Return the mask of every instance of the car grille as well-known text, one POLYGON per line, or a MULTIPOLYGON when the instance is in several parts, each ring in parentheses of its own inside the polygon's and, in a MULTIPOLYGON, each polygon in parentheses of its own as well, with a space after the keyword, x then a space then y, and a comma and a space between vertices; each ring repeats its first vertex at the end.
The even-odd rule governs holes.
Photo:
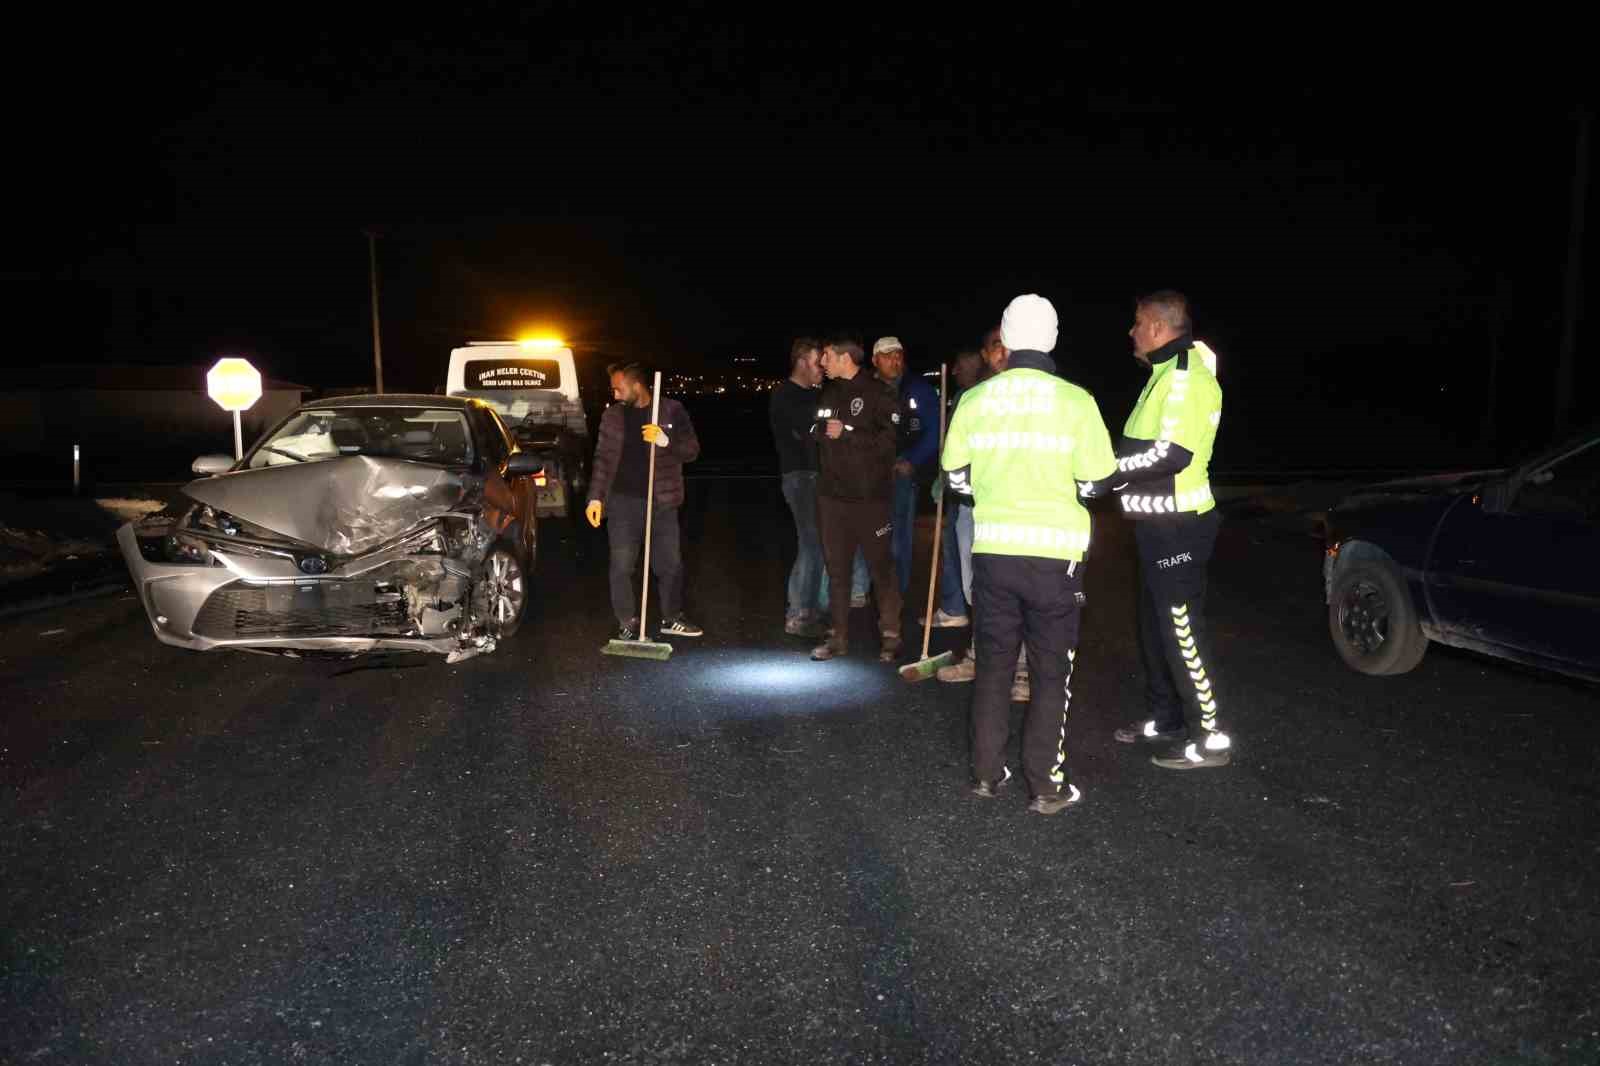
POLYGON ((222 587, 209 596, 195 620, 194 633, 212 639, 348 636, 406 636, 414 632, 403 599, 378 601, 370 585, 351 588, 332 582, 313 585, 254 586, 238 583, 222 587))

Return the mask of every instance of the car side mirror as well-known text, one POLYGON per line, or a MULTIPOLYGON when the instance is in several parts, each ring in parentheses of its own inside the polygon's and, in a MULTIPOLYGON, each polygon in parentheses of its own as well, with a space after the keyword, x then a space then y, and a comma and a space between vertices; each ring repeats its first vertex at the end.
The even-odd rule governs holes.
POLYGON ((191 469, 194 474, 201 476, 209 476, 226 472, 234 466, 235 461, 232 457, 221 454, 209 454, 200 456, 193 462, 191 469))
POLYGON ((507 463, 506 472, 508 476, 538 476, 544 473, 545 464, 543 458, 533 453, 524 451, 519 451, 511 455, 507 463))

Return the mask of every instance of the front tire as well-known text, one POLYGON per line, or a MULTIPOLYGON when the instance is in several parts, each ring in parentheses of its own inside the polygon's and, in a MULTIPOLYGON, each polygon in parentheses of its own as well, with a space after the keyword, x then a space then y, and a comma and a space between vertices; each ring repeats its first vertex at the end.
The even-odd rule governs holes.
POLYGON ((516 555, 506 547, 495 547, 484 560, 473 590, 474 614, 487 633, 498 641, 508 639, 516 633, 526 612, 528 577, 516 555))
POLYGON ((1422 661, 1428 642, 1420 627, 1417 611, 1403 578, 1389 562, 1362 561, 1345 567, 1335 580, 1328 609, 1329 630, 1335 647, 1347 666, 1367 675, 1393 675, 1411 671, 1422 661))

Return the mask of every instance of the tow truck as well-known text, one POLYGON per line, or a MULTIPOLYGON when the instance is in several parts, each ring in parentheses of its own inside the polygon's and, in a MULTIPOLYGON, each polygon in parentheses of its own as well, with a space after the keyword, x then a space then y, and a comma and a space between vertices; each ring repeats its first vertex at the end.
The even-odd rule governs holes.
POLYGON ((449 395, 480 399, 493 406, 516 437, 520 447, 544 457, 547 477, 537 496, 538 516, 574 517, 579 512, 588 480, 588 461, 592 451, 572 350, 560 340, 540 339, 519 341, 473 341, 452 350, 445 392, 449 395))

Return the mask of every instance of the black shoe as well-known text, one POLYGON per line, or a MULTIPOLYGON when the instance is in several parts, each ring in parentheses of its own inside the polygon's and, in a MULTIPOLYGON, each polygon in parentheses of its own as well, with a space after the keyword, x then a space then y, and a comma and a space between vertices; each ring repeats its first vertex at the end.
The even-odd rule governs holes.
POLYGON ((1067 784, 1060 793, 1050 796, 1036 796, 1031 799, 1027 809, 1031 812, 1047 815, 1054 815, 1071 806, 1078 804, 1083 795, 1075 785, 1067 784))
POLYGON ((704 632, 701 628, 688 620, 686 616, 680 615, 675 619, 662 626, 660 632, 662 636, 695 637, 703 636, 704 632))
POLYGON ((616 639, 624 641, 636 641, 640 639, 640 627, 638 618, 634 618, 620 625, 616 639))
POLYGON ((970 790, 974 795, 987 799, 995 798, 1007 785, 1011 779, 1012 775, 1008 767, 1003 767, 1003 776, 997 780, 989 781, 978 779, 971 785, 970 790))
POLYGON ((1184 739, 1187 734, 1186 728, 1182 726, 1173 731, 1157 731, 1154 719, 1144 719, 1116 729, 1113 734, 1116 741, 1129 744, 1164 744, 1184 739))
POLYGON ((1151 756, 1151 762, 1159 767, 1176 770, 1185 770, 1228 766, 1231 761, 1231 747, 1208 749, 1204 743, 1180 742, 1172 745, 1165 751, 1151 756))

